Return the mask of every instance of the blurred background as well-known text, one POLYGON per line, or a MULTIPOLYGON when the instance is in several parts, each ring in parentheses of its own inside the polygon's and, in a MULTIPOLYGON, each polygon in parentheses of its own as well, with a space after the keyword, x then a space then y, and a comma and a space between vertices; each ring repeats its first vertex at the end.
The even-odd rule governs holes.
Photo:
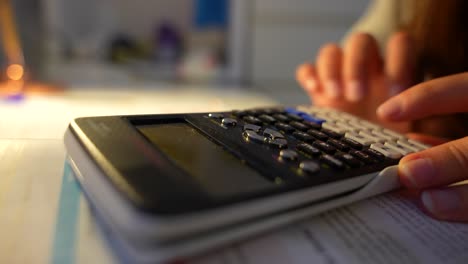
POLYGON ((294 81, 295 67, 306 60, 314 61, 319 46, 330 41, 339 42, 350 27, 366 9, 369 0, 166 0, 0 0, 1 51, 0 60, 2 81, 9 80, 8 69, 19 75, 21 69, 9 67, 15 65, 25 66, 23 77, 26 81, 58 85, 65 88, 72 85, 105 87, 109 89, 120 87, 152 87, 155 83, 170 86, 202 84, 211 85, 220 89, 236 87, 265 93, 284 104, 308 103, 308 99, 294 81))

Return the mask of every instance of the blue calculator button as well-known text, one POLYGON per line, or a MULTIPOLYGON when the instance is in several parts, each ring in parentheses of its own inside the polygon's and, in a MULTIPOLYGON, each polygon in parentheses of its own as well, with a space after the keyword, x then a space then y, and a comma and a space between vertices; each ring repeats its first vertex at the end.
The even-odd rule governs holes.
POLYGON ((296 115, 307 121, 319 124, 326 122, 326 120, 320 118, 314 117, 304 112, 298 110, 294 108, 286 108, 286 112, 296 115))

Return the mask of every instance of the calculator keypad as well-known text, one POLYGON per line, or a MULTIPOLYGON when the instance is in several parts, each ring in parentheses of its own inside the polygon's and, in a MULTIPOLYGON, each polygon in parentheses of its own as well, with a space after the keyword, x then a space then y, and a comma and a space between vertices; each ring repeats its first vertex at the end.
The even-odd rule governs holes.
POLYGON ((300 107, 296 108, 274 108, 238 110, 222 114, 214 113, 207 116, 214 120, 221 120, 221 126, 228 127, 240 126, 244 144, 253 144, 251 148, 266 148, 270 161, 284 166, 299 176, 308 178, 317 177, 329 171, 341 172, 345 175, 352 171, 365 172, 378 171, 384 168, 381 164, 394 165, 405 155, 426 149, 428 146, 409 139, 398 133, 384 128, 346 113, 331 109, 311 107, 300 107))

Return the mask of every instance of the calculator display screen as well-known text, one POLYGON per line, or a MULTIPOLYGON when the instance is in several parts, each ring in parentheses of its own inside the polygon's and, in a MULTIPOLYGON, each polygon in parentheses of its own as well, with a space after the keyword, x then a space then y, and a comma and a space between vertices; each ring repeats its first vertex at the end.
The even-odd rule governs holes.
POLYGON ((232 154, 216 143, 212 141, 206 136, 201 134, 197 129, 186 123, 181 122, 179 123, 172 123, 138 126, 137 129, 160 151, 179 167, 186 171, 200 187, 210 195, 220 198, 245 193, 255 192, 270 187, 272 183, 268 181, 256 171, 250 167, 244 164, 232 154))

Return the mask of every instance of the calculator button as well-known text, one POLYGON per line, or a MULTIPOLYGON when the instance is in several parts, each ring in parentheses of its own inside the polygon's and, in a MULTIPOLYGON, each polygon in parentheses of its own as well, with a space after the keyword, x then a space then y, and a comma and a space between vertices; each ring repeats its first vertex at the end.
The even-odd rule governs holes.
POLYGON ((333 146, 339 150, 343 152, 345 152, 349 150, 349 147, 345 144, 337 140, 333 139, 329 139, 328 142, 329 144, 333 146))
POLYGON ((341 143, 342 142, 346 144, 352 148, 355 149, 359 150, 363 148, 363 145, 356 141, 350 138, 345 138, 341 139, 341 143))
POLYGON ((307 131, 309 128, 309 126, 305 125, 304 124, 297 121, 294 121, 290 123, 291 126, 299 130, 303 131, 307 131))
POLYGON ((243 132, 243 136, 245 140, 249 142, 264 143, 265 141, 265 137, 256 133, 256 132, 248 130, 247 130, 243 132))
POLYGON ((272 124, 276 122, 276 119, 271 116, 264 114, 261 115, 257 118, 264 122, 268 124, 272 124))
POLYGON ((356 129, 356 128, 349 125, 348 123, 344 122, 343 122, 338 121, 334 123, 335 126, 339 128, 343 129, 347 132, 357 132, 361 130, 360 128, 358 129, 356 129))
MULTIPOLYGON (((413 143, 414 142, 416 142, 412 140, 403 140, 401 139, 397 141, 397 143, 405 147, 414 151, 414 152, 418 152, 428 148, 428 146, 422 145, 424 146, 420 146, 413 143)), ((420 143, 419 143, 419 144, 423 145, 420 143)))
POLYGON ((382 132, 386 134, 394 137, 400 139, 404 139, 404 136, 398 133, 388 129, 383 129, 382 132))
POLYGON ((385 156, 381 153, 373 149, 369 148, 370 149, 366 149, 365 152, 375 158, 380 161, 383 161, 385 158, 385 156))
POLYGON ((208 117, 215 119, 221 119, 225 116, 223 114, 219 113, 210 113, 209 112, 208 117))
POLYGON ((275 127, 281 131, 282 131, 286 133, 291 133, 295 131, 295 129, 291 126, 287 124, 281 122, 277 122, 276 124, 275 122, 275 127))
POLYGON ((349 153, 358 159, 362 161, 367 164, 371 164, 376 162, 376 160, 374 159, 368 154, 362 151, 352 150, 349 153))
POLYGON ((331 130, 329 130, 324 128, 320 131, 323 133, 332 138, 338 139, 342 137, 344 134, 337 133, 331 130))
POLYGON ((284 123, 286 122, 286 123, 290 121, 290 119, 286 116, 282 114, 277 114, 273 115, 274 119, 275 117, 276 119, 277 120, 284 123))
POLYGON ((261 128, 261 127, 256 125, 250 124, 245 124, 243 128, 244 131, 248 130, 256 132, 256 133, 260 132, 261 128))
POLYGON ((407 141, 414 146, 418 147, 420 150, 424 150, 429 148, 430 146, 419 142, 414 140, 408 139, 407 141))
POLYGON ((397 143, 389 142, 387 142, 383 145, 390 148, 398 152, 403 155, 407 155, 414 152, 414 151, 401 145, 397 143))
POLYGON ((263 122, 259 119, 253 116, 249 115, 247 117, 246 115, 243 119, 245 122, 257 125, 261 125, 262 123, 263 122))
POLYGON ((320 130, 322 127, 323 126, 319 123, 317 123, 309 121, 304 120, 302 123, 312 129, 320 130))
POLYGON ((340 159, 342 161, 352 167, 360 167, 361 165, 361 163, 353 156, 349 154, 345 153, 341 153, 341 154, 336 155, 336 158, 340 159))
POLYGON ((317 148, 309 144, 305 143, 300 143, 302 144, 297 145, 297 149, 305 153, 313 156, 317 156, 321 154, 321 151, 317 148))
POLYGON ((293 161, 297 159, 298 157, 298 153, 296 151, 288 149, 284 149, 286 150, 281 150, 279 154, 279 159, 282 160, 289 161, 293 161))
POLYGON ((222 125, 226 127, 233 127, 237 125, 237 120, 232 118, 223 118, 221 122, 222 125))
POLYGON ((356 141, 361 144, 365 146, 368 146, 375 142, 371 139, 363 136, 359 134, 353 133, 346 133, 345 135, 345 139, 346 138, 356 141))
POLYGON ((304 113, 303 115, 299 115, 306 121, 307 121, 321 125, 321 124, 326 122, 326 119, 324 119, 314 116, 309 115, 304 113))
POLYGON ((295 138, 296 138, 303 141, 308 142, 313 142, 314 140, 314 138, 308 134, 303 132, 297 131, 292 134, 295 138))
POLYGON ((233 116, 240 117, 240 118, 247 115, 247 112, 246 111, 238 110, 233 110, 232 113, 233 116))
POLYGON ((295 114, 287 113, 286 116, 287 116, 291 119, 290 120, 301 122, 299 121, 303 121, 303 118, 295 114))
POLYGON ((274 139, 279 138, 284 138, 284 135, 277 131, 269 128, 268 128, 264 130, 263 135, 270 138, 274 139))
POLYGON ((371 134, 363 131, 362 131, 358 133, 360 134, 359 135, 363 136, 367 138, 373 142, 371 143, 376 143, 381 142, 379 143, 384 143, 385 141, 384 139, 371 134))
POLYGON ((277 148, 281 149, 286 148, 288 143, 286 139, 282 138, 280 138, 270 139, 272 138, 268 139, 268 144, 276 148, 277 148))
POLYGON ((278 108, 266 108, 262 110, 264 111, 263 112, 268 115, 273 115, 278 113, 282 111, 282 109, 278 108))
POLYGON ((307 131, 307 133, 315 138, 320 139, 318 140, 322 140, 324 141, 328 139, 328 136, 325 134, 321 132, 316 130, 311 129, 307 131))
POLYGON ((304 161, 300 163, 299 167, 301 170, 303 172, 307 174, 315 174, 319 172, 320 170, 320 165, 317 163, 313 161, 304 161))
POLYGON ((338 159, 330 155, 326 154, 321 157, 321 159, 322 161, 332 167, 338 169, 343 169, 344 167, 344 163, 338 159))
POLYGON ((392 159, 400 159, 403 155, 400 153, 387 146, 382 145, 384 144, 378 143, 374 143, 376 144, 372 144, 370 148, 375 150, 381 153, 385 156, 392 159))
POLYGON ((325 152, 330 154, 335 152, 336 150, 336 148, 327 143, 320 141, 315 141, 312 145, 317 148, 320 149, 325 152))
POLYGON ((347 129, 342 127, 337 126, 332 122, 327 122, 321 125, 323 129, 327 129, 329 131, 333 131, 333 132, 338 134, 342 136, 343 135, 347 132, 347 129))
POLYGON ((262 114, 263 114, 263 110, 261 109, 247 109, 249 110, 245 110, 248 115, 254 116, 258 116, 262 114))
POLYGON ((383 129, 379 126, 364 120, 359 120, 358 122, 363 126, 367 128, 369 129, 367 130, 381 130, 383 129))
POLYGON ((395 141, 399 138, 397 138, 388 134, 382 133, 381 131, 375 130, 373 130, 372 129, 371 134, 384 140, 385 141, 395 141))

